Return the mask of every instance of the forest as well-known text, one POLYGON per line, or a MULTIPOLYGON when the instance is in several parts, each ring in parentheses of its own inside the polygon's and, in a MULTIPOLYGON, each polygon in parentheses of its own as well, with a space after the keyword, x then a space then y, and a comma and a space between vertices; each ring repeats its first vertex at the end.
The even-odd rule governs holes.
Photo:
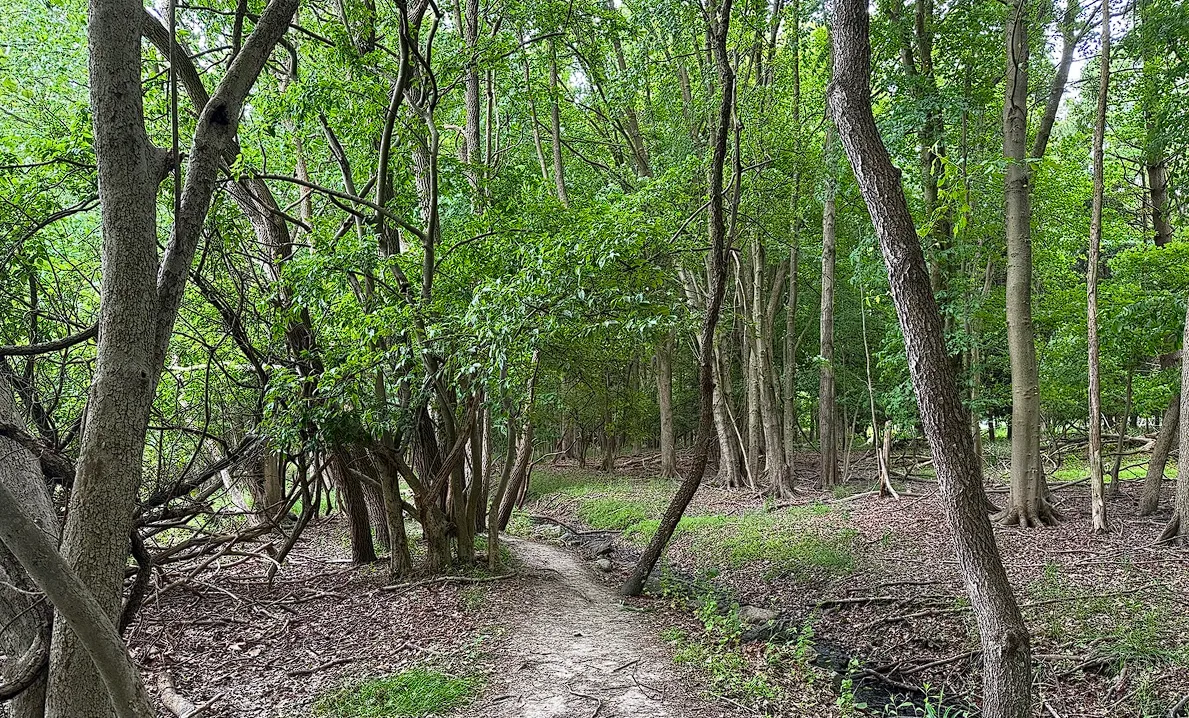
POLYGON ((1189 718, 1189 451, 1189 149, 1189 3, 1162 0, 157 0, 5 0, 0 19, 0 717, 9 718, 735 717, 1189 718))

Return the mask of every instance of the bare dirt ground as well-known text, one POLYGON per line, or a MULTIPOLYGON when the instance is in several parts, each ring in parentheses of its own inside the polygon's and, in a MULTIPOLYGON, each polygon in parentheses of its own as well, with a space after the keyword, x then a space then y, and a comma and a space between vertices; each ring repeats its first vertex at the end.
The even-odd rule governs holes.
MULTIPOLYGON (((159 574, 129 635, 130 648, 143 669, 146 684, 157 690, 162 675, 169 674, 179 694, 195 704, 211 703, 204 715, 210 718, 293 718, 309 715, 311 701, 349 681, 401 671, 415 664, 457 665, 489 641, 494 618, 466 601, 466 585, 447 583, 427 584, 400 591, 385 591, 385 565, 350 567, 342 522, 337 518, 310 527, 271 584, 264 578, 269 562, 241 554, 263 547, 248 545, 190 577, 191 566, 171 567, 159 574)), ((514 591, 525 589, 520 579, 501 582, 514 591)), ((264 542, 281 540, 265 536, 264 542)))
POLYGON ((539 542, 510 538, 511 549, 525 568, 544 576, 524 598, 526 602, 510 622, 512 629, 495 651, 497 668, 487 693, 466 715, 495 718, 628 717, 672 718, 724 716, 729 712, 701 698, 687 673, 680 672, 657 642, 652 626, 641 614, 625 609, 609 586, 593 577, 590 567, 582 565, 571 550, 539 542))
POLYGON ((568 549, 540 542, 508 539, 518 564, 514 579, 429 582, 395 589, 386 586, 385 565, 350 567, 341 518, 311 526, 271 583, 266 580, 265 546, 280 538, 264 536, 257 547, 249 544, 199 570, 190 565, 172 565, 157 574, 141 614, 129 631, 129 644, 151 691, 160 691, 162 677, 168 677, 179 695, 204 709, 209 718, 298 718, 311 715, 317 698, 358 680, 398 672, 417 664, 449 673, 481 676, 485 690, 462 715, 501 718, 656 716, 660 718, 711 718, 728 714, 700 697, 704 691, 687 671, 680 671, 657 641, 648 615, 623 609, 612 587, 568 549))

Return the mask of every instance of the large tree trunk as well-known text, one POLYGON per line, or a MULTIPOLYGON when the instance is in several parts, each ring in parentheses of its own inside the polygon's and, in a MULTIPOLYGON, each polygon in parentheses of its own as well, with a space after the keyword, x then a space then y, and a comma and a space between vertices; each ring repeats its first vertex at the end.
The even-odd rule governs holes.
MULTIPOLYGON (((1090 477, 1092 525, 1094 532, 1101 533, 1108 529, 1106 512, 1103 470, 1101 424, 1102 420, 1098 326, 1098 277, 1100 257, 1104 187, 1104 168, 1103 151, 1109 83, 1110 21, 1110 4, 1104 0, 1102 4, 1103 18, 1101 47, 1100 84, 1092 151, 1093 179, 1091 227, 1087 264, 1089 439, 1088 445, 1090 477)), ((1127 429, 1124 423, 1119 429, 1121 437, 1127 429)))
POLYGON ((1140 505, 1140 515, 1146 516, 1155 513, 1158 509, 1161 490, 1166 466, 1172 447, 1176 444, 1179 437, 1179 424, 1181 401, 1179 393, 1173 395, 1163 416, 1161 427, 1154 445, 1144 480, 1140 505))
POLYGON ((331 475, 338 491, 341 508, 347 520, 353 563, 358 565, 374 562, 376 557, 371 530, 369 512, 360 478, 354 473, 350 455, 346 449, 336 445, 333 449, 331 464, 331 475))
MULTIPOLYGON (((722 0, 721 4, 712 0, 706 11, 707 39, 712 51, 718 76, 720 96, 713 140, 713 153, 709 169, 708 196, 708 233, 710 241, 709 274, 710 278, 709 291, 699 339, 699 388, 700 398, 698 435, 690 472, 682 482, 662 517, 655 534, 621 590, 624 595, 639 595, 701 482, 709 454, 712 436, 715 350, 714 345, 719 316, 726 287, 727 269, 727 229, 723 198, 723 172, 726 162, 733 107, 735 74, 730 64, 727 48, 732 0, 722 0)), ((737 155, 734 168, 734 182, 737 189, 742 169, 737 155)), ((738 202, 737 192, 732 201, 738 202)))
POLYGON ((1011 434, 1012 438, 1010 491, 1007 507, 995 517, 1006 524, 1030 527, 1054 523, 1055 515, 1047 501, 1040 463, 1040 422, 1039 383, 1032 317, 1032 254, 1030 228, 1029 170, 1026 157, 1027 141, 1029 34, 1030 11, 1029 0, 1012 0, 1007 9, 1006 34, 1006 88, 1003 118, 1004 130, 1004 153, 1007 160, 1005 187, 1006 207, 1007 275, 1006 298, 1008 350, 1011 368, 1012 402, 1011 434))
MULTIPOLYGON (((833 176, 828 176, 823 212, 821 274, 820 347, 819 405, 818 421, 820 436, 820 469, 822 486, 831 487, 839 482, 836 433, 838 424, 836 415, 834 355, 834 295, 836 252, 835 211, 835 181, 833 176)), ((827 128, 826 155, 830 152, 832 133, 827 128)))
POLYGON ((979 628, 983 652, 984 684, 983 715, 989 718, 1029 718, 1031 714, 1031 669, 1029 637, 1000 558, 986 508, 979 458, 975 455, 966 411, 961 404, 955 370, 946 351, 943 322, 929 284, 927 267, 903 192, 900 171, 894 167, 880 137, 870 105, 870 53, 867 6, 864 0, 837 0, 833 18, 833 78, 827 100, 877 232, 888 272, 889 283, 905 342, 910 373, 917 398, 923 427, 931 448, 945 514, 951 530, 959 564, 979 628))
MULTIPOLYGON (((188 273, 205 221, 224 151, 233 144, 243 103, 274 46, 287 29, 298 0, 272 0, 211 98, 201 107, 171 236, 159 261, 157 249, 156 190, 173 160, 149 143, 145 130, 141 81, 141 33, 146 30, 144 6, 132 0, 91 0, 88 18, 90 96, 100 190, 103 276, 96 364, 62 547, 62 557, 94 597, 101 612, 113 620, 118 615, 136 497, 141 481, 145 435, 149 414, 188 273)), ((94 690, 101 680, 72 621, 66 620, 54 628, 46 714, 51 718, 106 718, 130 705, 113 706, 102 692, 94 690)), ((84 616, 90 605, 78 609, 84 616)))
MULTIPOLYGON (((141 82, 141 27, 131 20, 144 12, 140 2, 132 0, 94 0, 89 7, 90 90, 101 204, 103 278, 96 363, 70 509, 61 550, 67 562, 93 594, 102 612, 114 620, 119 611, 136 495, 141 482, 143 452, 149 414, 161 368, 157 358, 157 270, 156 191, 161 172, 145 131, 141 82)), ((102 683, 85 648, 63 622, 54 633, 46 713, 52 718, 106 718, 114 713, 106 693, 94 689, 102 683)))
MULTIPOLYGON (((49 655, 52 613, 49 607, 35 596, 36 586, 13 554, 0 541, 0 628, 0 652, 8 656, 0 671, 0 702, 7 701, 12 718, 43 718, 45 698, 45 672, 49 655)), ((19 443, 4 434, 9 426, 15 431, 26 424, 16 409, 9 384, 0 377, 0 448, 0 483, 17 499, 18 505, 56 546, 60 533, 60 526, 37 458, 19 443)))

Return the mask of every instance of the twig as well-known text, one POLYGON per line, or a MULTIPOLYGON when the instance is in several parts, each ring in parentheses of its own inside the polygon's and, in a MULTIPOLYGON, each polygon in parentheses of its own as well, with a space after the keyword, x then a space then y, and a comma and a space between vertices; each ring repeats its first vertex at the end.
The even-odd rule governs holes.
POLYGON ((636 658, 629 661, 620 665, 612 670, 611 673, 615 673, 623 669, 633 665, 639 663, 640 659, 636 658))
POLYGON ((516 572, 501 575, 484 577, 456 576, 442 576, 404 584, 398 584, 381 587, 378 591, 387 592, 396 592, 397 595, 422 586, 434 584, 451 582, 456 583, 482 583, 498 581, 516 577, 516 572))
POLYGON ((595 709, 590 715, 589 718, 596 718, 603 705, 603 701, 601 698, 574 690, 568 683, 567 685, 568 691, 573 695, 595 701, 597 702, 595 709))
POLYGON ((314 674, 330 668, 359 660, 357 657, 345 657, 332 660, 312 668, 295 670, 288 672, 288 676, 293 677, 300 677, 314 674))
POLYGON ((982 653, 982 650, 971 650, 956 655, 922 664, 902 671, 899 671, 900 675, 908 675, 944 665, 950 664, 956 662, 973 657, 982 653))

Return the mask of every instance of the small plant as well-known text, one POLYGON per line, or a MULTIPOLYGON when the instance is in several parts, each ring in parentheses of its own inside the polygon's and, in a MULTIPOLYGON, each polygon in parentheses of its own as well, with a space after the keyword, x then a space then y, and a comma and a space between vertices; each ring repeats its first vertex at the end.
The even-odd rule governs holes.
POLYGON ((423 716, 446 713, 467 703, 482 685, 476 677, 452 677, 442 673, 422 668, 414 668, 400 673, 367 680, 344 687, 319 699, 314 705, 314 714, 331 718, 385 718, 401 716, 423 716))
POLYGON ((841 682, 839 693, 836 703, 843 717, 848 718, 859 715, 867 707, 865 703, 857 700, 855 690, 854 682, 851 676, 858 670, 860 664, 857 658, 850 658, 847 671, 841 682))
POLYGON ((968 709, 953 705, 947 705, 945 701, 944 690, 936 691, 927 683, 921 687, 925 697, 919 702, 914 702, 906 699, 897 704, 885 705, 883 712, 886 717, 891 718, 969 718, 972 714, 968 709))
POLYGON ((486 598, 487 589, 483 586, 475 585, 464 588, 461 593, 460 597, 463 608, 467 613, 474 613, 481 609, 486 598))

